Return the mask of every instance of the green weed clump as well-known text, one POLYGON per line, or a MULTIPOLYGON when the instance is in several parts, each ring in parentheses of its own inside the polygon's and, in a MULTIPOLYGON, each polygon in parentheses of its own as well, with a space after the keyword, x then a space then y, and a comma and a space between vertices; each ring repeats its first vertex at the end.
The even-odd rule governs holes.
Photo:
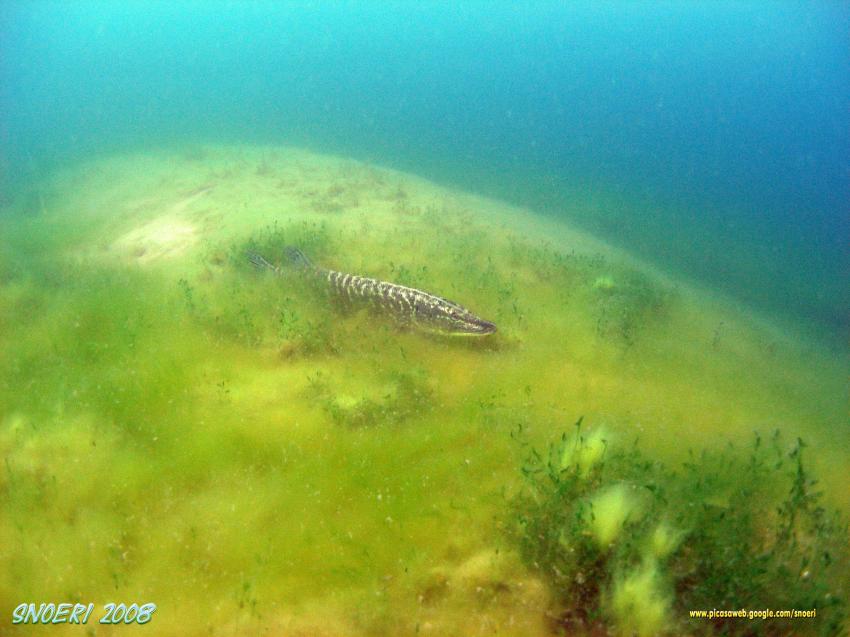
POLYGON ((614 274, 607 273, 601 274, 593 279, 591 286, 595 308, 597 336, 604 339, 617 341, 626 348, 634 344, 642 330, 664 316, 672 293, 651 280, 648 276, 636 270, 623 267, 611 269, 614 274))
POLYGON ((395 372, 388 375, 387 382, 380 391, 355 397, 350 395, 335 393, 327 379, 319 373, 309 378, 311 397, 317 400, 323 410, 335 424, 353 428, 382 425, 398 425, 428 413, 431 409, 433 398, 433 392, 423 372, 395 372))
POLYGON ((649 459, 635 446, 612 445, 603 431, 583 432, 580 419, 573 434, 565 435, 544 454, 532 450, 522 469, 527 487, 512 500, 510 534, 526 563, 548 583, 556 600, 555 629, 564 634, 588 634, 606 630, 625 635, 702 634, 747 635, 840 635, 846 620, 847 527, 837 514, 826 510, 804 465, 802 440, 785 449, 778 433, 767 443, 759 437, 743 452, 733 448, 694 455, 676 471, 649 459), (747 617, 691 618, 689 611, 712 610, 816 610, 816 617, 791 619, 747 617))
POLYGON ((308 258, 318 263, 329 252, 331 245, 331 238, 326 223, 302 222, 280 226, 276 223, 260 230, 244 242, 232 245, 227 253, 231 264, 246 269, 251 267, 247 257, 249 253, 258 253, 275 265, 285 265, 283 253, 285 247, 292 246, 301 249, 308 258))
POLYGON ((246 240, 210 249, 205 258, 206 272, 199 278, 191 282, 185 279, 178 281, 179 293, 183 298, 185 307, 197 325, 216 339, 251 348, 275 347, 283 358, 337 353, 338 348, 328 313, 327 299, 317 293, 317 287, 311 277, 303 277, 285 261, 284 252, 286 246, 296 246, 320 263, 330 244, 330 238, 325 224, 302 222, 284 226, 272 225, 260 230, 246 240), (257 253, 282 270, 277 273, 253 266, 249 258, 250 253, 257 253))
POLYGON ((22 259, 20 270, 12 273, 9 283, 0 290, 0 314, 10 322, 0 334, 0 414, 21 412, 31 415, 35 421, 49 422, 69 414, 93 413, 131 433, 149 440, 179 415, 186 391, 191 384, 186 362, 195 359, 198 343, 189 335, 181 339, 163 339, 167 329, 180 330, 183 318, 176 299, 162 294, 162 282, 156 277, 148 277, 130 269, 112 269, 61 262, 49 265, 22 259))
POLYGON ((644 333, 664 322, 676 298, 675 290, 629 264, 609 259, 600 254, 564 253, 548 244, 534 245, 515 237, 510 237, 508 243, 509 261, 513 267, 526 270, 533 278, 554 288, 561 302, 569 306, 580 305, 589 309, 595 323, 595 331, 598 338, 626 349, 635 345, 644 333))

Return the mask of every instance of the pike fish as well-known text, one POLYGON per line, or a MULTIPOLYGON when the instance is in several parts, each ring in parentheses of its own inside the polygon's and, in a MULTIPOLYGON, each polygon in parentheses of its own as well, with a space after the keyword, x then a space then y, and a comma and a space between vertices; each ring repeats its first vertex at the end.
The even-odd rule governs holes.
MULTIPOLYGON (((289 263, 318 282, 325 285, 331 293, 345 301, 370 307, 379 313, 390 316, 402 325, 409 325, 426 331, 456 335, 487 335, 497 331, 495 324, 479 317, 455 302, 422 290, 363 276, 345 273, 316 266, 297 247, 289 246, 284 249, 284 255, 289 263)), ((255 266, 261 269, 269 269, 278 274, 284 274, 282 267, 273 264, 257 253, 249 253, 248 257, 255 266)))

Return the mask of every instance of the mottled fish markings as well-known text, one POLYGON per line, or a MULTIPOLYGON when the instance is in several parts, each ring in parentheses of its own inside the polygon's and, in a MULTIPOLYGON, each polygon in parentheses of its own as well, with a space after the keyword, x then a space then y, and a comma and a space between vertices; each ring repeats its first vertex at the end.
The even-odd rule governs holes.
MULTIPOLYGON (((469 335, 484 335, 493 333, 497 330, 494 324, 479 317, 457 303, 422 290, 363 276, 326 269, 314 265, 299 249, 289 246, 284 249, 284 254, 289 262, 325 285, 331 293, 347 302, 368 306, 380 313, 390 315, 401 324, 414 326, 420 329, 448 334, 469 335)), ((283 274, 282 268, 271 263, 259 254, 253 253, 248 255, 252 263, 259 268, 268 268, 279 274, 283 274)))

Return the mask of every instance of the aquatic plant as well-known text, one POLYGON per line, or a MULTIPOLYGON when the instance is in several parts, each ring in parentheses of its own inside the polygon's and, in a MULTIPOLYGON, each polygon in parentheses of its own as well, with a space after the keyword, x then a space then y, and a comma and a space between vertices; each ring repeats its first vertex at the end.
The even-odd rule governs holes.
POLYGON ((187 279, 182 278, 178 280, 178 285, 183 295, 186 307, 189 312, 194 312, 196 308, 193 297, 194 289, 189 283, 187 279))
POLYGON ((164 296, 160 277, 144 275, 135 270, 66 263, 58 259, 50 266, 22 256, 20 272, 14 275, 15 294, 5 289, 0 304, 4 317, 26 328, 16 332, 16 339, 3 339, 0 368, 0 412, 29 414, 38 422, 60 420, 67 414, 97 414, 101 421, 110 423, 133 436, 150 439, 183 409, 180 392, 188 381, 187 361, 194 358, 197 344, 191 334, 180 341, 165 341, 160 337, 165 326, 178 327, 185 314, 178 294, 164 296))
POLYGON ((419 266, 409 266, 405 264, 396 264, 390 260, 389 267, 391 282, 416 288, 422 288, 427 286, 428 282, 428 266, 423 264, 419 266))
POLYGON ((281 225, 275 223, 259 230, 245 241, 239 242, 232 245, 229 250, 230 263, 244 270, 252 267, 246 258, 246 254, 253 252, 261 254, 274 263, 279 263, 282 258, 284 247, 291 245, 296 246, 314 259, 320 259, 327 254, 331 246, 331 236, 326 224, 314 222, 303 221, 281 225))
MULTIPOLYGON (((296 277, 282 285, 280 281, 270 277, 253 281, 251 285, 245 285, 239 273, 228 272, 212 283, 204 283, 202 301, 193 299, 189 308, 192 318, 200 328, 216 338, 253 348, 266 347, 277 349, 282 357, 334 353, 337 349, 332 322, 327 315, 327 310, 310 290, 305 289, 304 282, 296 277)), ((183 282, 180 286, 183 293, 194 288, 183 282)))
MULTIPOLYGON (((611 457, 629 450, 601 428, 584 429, 551 459, 587 483, 580 497, 556 502, 576 531, 559 534, 562 584, 529 572, 493 533, 492 517, 503 504, 502 487, 519 483, 508 429, 525 422, 536 444, 549 432, 553 416, 578 403, 616 423, 637 413, 645 423, 662 414, 651 440, 687 435, 679 415, 690 411, 694 430, 738 432, 755 416, 786 423, 803 412, 838 501, 845 453, 823 441, 841 431, 838 360, 790 354, 783 339, 773 360, 763 353, 769 342, 729 312, 719 348, 706 360, 687 344, 704 342, 718 316, 706 311, 706 322, 690 323, 669 302, 640 321, 631 360, 622 366, 621 337, 615 329, 593 338, 600 306, 609 309, 630 279, 607 257, 518 242, 512 255, 504 232, 448 196, 432 199, 410 190, 410 203, 444 206, 416 217, 386 215, 393 203, 357 216, 312 216, 328 224, 282 220, 241 239, 281 202, 262 200, 278 178, 294 191, 311 187, 275 160, 270 179, 257 180, 255 152, 239 163, 226 158, 185 177, 187 186, 209 171, 231 170, 246 186, 210 204, 235 213, 219 226, 198 209, 198 243, 186 252, 141 262, 108 249, 116 235, 169 199, 157 193, 150 208, 112 215, 131 194, 121 189, 96 224, 67 206, 68 232, 48 202, 47 218, 0 222, 0 502, 0 535, 8 539, 0 588, 28 599, 67 597, 70 583, 85 598, 133 597, 140 589, 189 613, 177 632, 289 630, 307 634, 549 634, 542 625, 548 609, 571 634, 596 625, 629 634, 732 632, 735 624, 687 623, 678 588, 711 602, 727 572, 723 526, 715 519, 710 537, 699 535, 705 512, 690 513, 666 476, 646 487, 636 470, 614 471, 611 457), (341 312, 299 278, 255 272, 243 255, 251 241, 276 262, 283 244, 298 243, 316 262, 423 287, 469 304, 499 324, 499 333, 485 340, 419 335, 359 311, 341 312), (718 565, 697 563, 692 546, 709 555, 718 565), (699 376, 704 392, 681 391, 699 376), (246 191, 258 196, 238 215, 246 191), (670 350, 653 347, 662 335, 670 350)), ((721 470, 711 475, 695 459, 708 506, 720 517, 739 507, 721 470)), ((771 523, 781 517, 766 500, 749 521, 763 537, 759 514, 771 523)), ((807 516, 796 513, 784 532, 788 547, 807 516)), ((743 574, 728 599, 758 580, 738 561, 743 574)), ((88 206, 97 189, 85 188, 78 195, 88 206)), ((818 630, 821 625, 798 619, 794 628, 818 630)), ((820 565, 801 570, 822 580, 820 565)), ((795 463, 781 453, 787 474, 795 463)), ((321 172, 317 193, 329 185, 321 172)), ((819 607, 818 623, 832 611, 819 607)))
POLYGON ((546 580, 557 602, 556 626, 570 634, 609 630, 638 635, 723 633, 729 635, 839 634, 846 621, 847 524, 823 506, 803 463, 804 444, 799 439, 787 449, 778 433, 766 444, 760 436, 742 453, 733 448, 695 454, 676 471, 648 458, 636 445, 613 444, 594 431, 584 433, 580 419, 571 435, 566 434, 544 454, 532 449, 522 471, 527 486, 511 503, 512 521, 510 534, 528 566, 546 580), (816 619, 690 618, 689 610, 738 609, 817 609, 816 619))
POLYGON ((513 268, 528 268, 538 280, 553 283, 559 286, 573 286, 581 280, 597 276, 603 271, 606 261, 603 255, 596 253, 565 252, 546 242, 540 244, 534 243, 514 235, 508 235, 508 256, 513 268))
POLYGON ((562 305, 583 306, 591 309, 594 330, 598 338, 625 348, 633 346, 643 333, 664 320, 675 297, 674 291, 632 265, 611 260, 597 253, 564 252, 547 243, 534 244, 514 235, 509 235, 507 242, 507 255, 514 272, 522 271, 526 277, 555 290, 562 305))
POLYGON ((595 307, 597 335, 601 338, 616 340, 625 347, 633 345, 641 332, 654 322, 661 319, 672 297, 672 292, 654 281, 647 275, 637 270, 622 265, 611 269, 611 273, 604 273, 594 278, 590 284, 595 307))
POLYGON ((387 382, 379 392, 366 393, 356 396, 334 391, 329 380, 320 374, 309 377, 309 391, 312 398, 316 399, 335 424, 354 428, 359 427, 403 423, 412 418, 428 414, 432 404, 433 393, 423 372, 421 371, 395 372, 388 375, 387 382))
POLYGON ((209 246, 202 258, 206 270, 196 279, 181 278, 177 283, 186 308, 197 326, 214 337, 249 347, 275 347, 283 357, 337 352, 337 347, 325 299, 320 299, 308 283, 298 276, 284 277, 260 276, 246 256, 252 252, 257 252, 282 265, 284 247, 291 245, 305 246, 311 254, 324 254, 328 248, 330 236, 326 226, 320 223, 302 222, 279 226, 275 224, 261 229, 247 239, 224 246, 209 246), (246 276, 253 276, 250 285, 246 285, 246 276))

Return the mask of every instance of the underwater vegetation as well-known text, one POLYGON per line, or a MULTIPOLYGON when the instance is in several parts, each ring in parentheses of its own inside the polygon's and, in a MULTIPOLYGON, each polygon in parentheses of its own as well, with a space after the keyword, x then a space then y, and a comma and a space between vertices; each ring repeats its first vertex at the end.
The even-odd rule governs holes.
POLYGON ((788 632, 788 624, 688 619, 686 603, 708 608, 789 604, 818 609, 817 620, 796 620, 794 630, 827 633, 843 621, 844 531, 824 503, 847 509, 843 362, 793 340, 588 237, 506 209, 373 167, 285 152, 209 149, 190 160, 135 159, 70 172, 31 214, 0 219, 0 546, 0 606, 7 608, 20 597, 90 599, 147 597, 161 603, 157 634, 449 635, 654 634, 788 632), (500 326, 487 340, 453 339, 402 328, 367 311, 347 307, 304 277, 257 271, 245 255, 253 250, 280 264, 286 245, 299 245, 317 264, 437 292, 477 309, 500 326), (581 429, 541 456, 525 457, 532 446, 542 450, 575 406, 608 431, 581 429), (747 438, 752 428, 782 430, 785 438, 685 457, 687 447, 717 449, 727 437, 747 438), (640 432, 642 450, 621 444, 626 432, 640 432), (823 481, 824 500, 813 489, 809 471, 823 481), (797 434, 812 445, 793 456, 797 434), (518 422, 528 445, 514 443, 518 422))
POLYGON ((174 401, 174 388, 188 385, 187 361, 197 345, 196 339, 188 338, 181 342, 163 341, 160 337, 162 325, 171 318, 174 326, 182 319, 178 295, 163 298, 160 293, 163 282, 127 269, 84 267, 66 263, 39 263, 37 259, 20 258, 13 268, 3 268, 8 283, 0 300, 0 313, 14 325, 27 326, 13 339, 4 339, 0 347, 0 400, 6 413, 25 412, 45 421, 81 411, 98 413, 107 421, 132 432, 154 432, 165 425, 182 403, 174 401))
POLYGON ((510 533, 526 564, 547 581, 556 601, 553 616, 554 627, 566 635, 612 630, 619 634, 838 635, 846 625, 847 547, 847 523, 821 505, 821 495, 803 465, 804 442, 786 445, 778 432, 768 441, 756 436, 751 446, 742 450, 732 448, 695 454, 675 470, 649 458, 634 445, 615 444, 601 428, 586 433, 579 419, 572 434, 566 434, 544 454, 532 450, 522 469, 526 487, 513 501, 510 533), (817 609, 816 619, 800 619, 690 618, 689 610, 738 609, 817 609))
POLYGON ((579 304, 587 308, 589 316, 595 321, 593 327, 597 340, 610 342, 623 350, 637 343, 644 331, 663 324, 676 298, 676 291, 630 265, 609 259, 598 253, 584 254, 560 251, 547 244, 536 245, 512 236, 509 241, 509 259, 514 266, 529 269, 537 280, 554 286, 561 294, 561 300, 566 304, 579 304))
POLYGON ((309 379, 311 398, 317 401, 336 424, 350 427, 398 425, 418 416, 427 416, 432 406, 433 392, 426 382, 422 370, 411 372, 398 371, 387 375, 387 382, 376 395, 353 396, 348 394, 337 394, 332 391, 330 382, 319 372, 309 379))
MULTIPOLYGON (((269 334, 276 334, 282 357, 321 354, 339 354, 339 331, 333 323, 349 318, 367 307, 377 322, 372 331, 389 329, 391 333, 413 326, 426 326, 424 331, 477 333, 465 322, 457 321, 463 329, 438 320, 442 315, 436 310, 434 319, 429 322, 427 313, 414 316, 412 304, 398 315, 395 301, 355 290, 355 299, 330 289, 324 277, 305 277, 289 265, 284 249, 293 246, 307 246, 303 251, 320 264, 328 254, 334 262, 332 249, 352 243, 350 236, 339 232, 332 240, 325 223, 303 222, 263 228, 245 240, 234 243, 225 248, 213 249, 207 259, 207 273, 200 283, 212 291, 226 288, 228 292, 212 303, 216 308, 203 319, 202 304, 196 303, 194 286, 182 278, 179 284, 186 298, 186 306, 210 328, 249 346, 261 346, 269 343, 269 334), (267 255, 273 266, 284 266, 270 277, 249 263, 248 254, 267 255), (269 329, 269 315, 276 318, 274 329, 269 329)), ((482 273, 470 263, 464 272, 478 291, 495 290, 499 297, 498 312, 502 316, 505 302, 513 298, 513 288, 502 281, 491 261, 482 273)), ((431 273, 427 264, 411 265, 387 260, 383 264, 391 283, 427 289, 431 273)), ((466 311, 475 327, 488 323, 466 311)), ((497 348, 499 344, 480 346, 471 343, 470 348, 497 348)), ((518 313, 515 300, 511 300, 515 317, 518 313)))
POLYGON ((633 345, 639 335, 642 326, 663 318, 663 313, 670 299, 671 292, 655 284, 645 275, 637 271, 622 268, 618 275, 603 274, 594 279, 591 287, 594 293, 594 306, 597 317, 596 330, 598 337, 605 339, 618 339, 624 348, 633 345))
POLYGON ((252 252, 267 254, 276 261, 281 259, 286 245, 304 245, 319 255, 326 254, 332 244, 326 224, 302 222, 281 227, 276 224, 259 229, 249 239, 210 248, 204 258, 205 270, 194 283, 182 278, 178 283, 184 297, 186 307, 198 323, 212 333, 235 344, 250 347, 275 346, 283 358, 338 353, 330 312, 308 283, 296 275, 289 278, 282 284, 273 277, 263 276, 249 261, 247 255, 252 252))
POLYGON ((283 259, 284 249, 288 246, 297 246, 306 253, 318 259, 326 256, 334 246, 327 224, 319 222, 305 222, 291 223, 281 226, 276 223, 260 229, 245 241, 234 244, 229 249, 229 256, 231 264, 241 269, 250 269, 250 264, 246 257, 248 253, 253 252, 269 255, 277 261, 283 259))

